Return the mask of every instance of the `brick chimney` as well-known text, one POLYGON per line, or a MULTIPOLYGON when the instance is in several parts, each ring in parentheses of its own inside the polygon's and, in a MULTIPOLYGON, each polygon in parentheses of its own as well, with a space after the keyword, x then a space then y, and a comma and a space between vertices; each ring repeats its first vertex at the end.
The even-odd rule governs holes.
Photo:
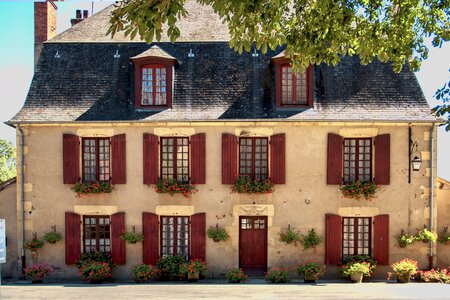
POLYGON ((34 2, 34 22, 35 44, 34 42, 35 50, 34 61, 35 67, 42 49, 42 43, 52 38, 56 35, 56 17, 57 5, 52 1, 48 0, 44 2, 34 2))
POLYGON ((76 16, 75 18, 70 20, 72 26, 73 26, 88 18, 88 10, 76 10, 76 16))

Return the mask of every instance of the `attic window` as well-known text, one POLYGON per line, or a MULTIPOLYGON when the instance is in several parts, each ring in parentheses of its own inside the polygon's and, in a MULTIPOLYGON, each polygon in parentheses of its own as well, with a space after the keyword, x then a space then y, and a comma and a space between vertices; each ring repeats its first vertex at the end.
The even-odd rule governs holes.
POLYGON ((152 46, 151 48, 140 54, 130 59, 134 62, 135 72, 135 108, 172 108, 172 103, 173 86, 172 82, 174 67, 178 60, 157 46, 152 46))
POLYGON ((309 66, 304 72, 294 73, 291 65, 289 59, 284 57, 284 53, 280 53, 280 54, 272 58, 272 63, 275 68, 275 83, 276 107, 312 107, 313 105, 314 70, 314 66, 309 66))

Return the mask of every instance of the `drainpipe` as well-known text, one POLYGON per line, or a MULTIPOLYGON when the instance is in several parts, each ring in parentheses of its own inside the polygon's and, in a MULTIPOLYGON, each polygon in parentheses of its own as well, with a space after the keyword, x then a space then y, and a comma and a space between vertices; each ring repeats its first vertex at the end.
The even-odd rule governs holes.
POLYGON ((21 181, 21 191, 20 195, 21 201, 21 241, 22 245, 21 250, 22 276, 24 273, 23 269, 26 268, 26 264, 25 247, 24 249, 25 241, 25 213, 24 204, 25 200, 24 191, 24 184, 25 180, 24 169, 24 135, 23 131, 19 126, 18 129, 20 136, 20 142, 19 146, 20 150, 20 160, 21 172, 20 174, 21 178, 20 183, 21 181))
MULTIPOLYGON (((433 123, 430 130, 430 181, 429 186, 430 184, 429 206, 430 212, 429 227, 431 232, 435 232, 434 223, 434 168, 434 137, 435 123, 433 123)), ((434 245, 431 241, 429 244, 429 267, 431 270, 434 266, 434 245)))

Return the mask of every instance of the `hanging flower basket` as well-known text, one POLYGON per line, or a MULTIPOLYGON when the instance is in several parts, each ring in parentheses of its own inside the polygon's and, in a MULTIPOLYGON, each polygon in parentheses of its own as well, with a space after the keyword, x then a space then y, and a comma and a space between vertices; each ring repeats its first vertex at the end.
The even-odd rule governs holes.
POLYGON ((171 195, 172 196, 175 194, 180 194, 184 196, 182 197, 189 198, 195 193, 198 192, 198 188, 195 186, 188 183, 181 183, 174 179, 166 178, 160 178, 155 188, 155 192, 158 193, 167 193, 171 195))
POLYGON ((89 181, 87 182, 77 182, 72 188, 72 189, 77 195, 88 194, 110 193, 113 188, 112 184, 109 182, 95 182, 89 181))
POLYGON ((359 200, 362 198, 369 201, 375 198, 375 194, 380 186, 372 182, 363 183, 358 180, 356 180, 349 183, 340 186, 339 189, 342 193, 342 197, 352 199, 359 200))
POLYGON ((257 194, 265 194, 274 192, 274 184, 268 180, 263 181, 259 180, 252 180, 251 178, 244 176, 239 176, 236 180, 235 184, 230 187, 232 193, 236 193, 257 194))

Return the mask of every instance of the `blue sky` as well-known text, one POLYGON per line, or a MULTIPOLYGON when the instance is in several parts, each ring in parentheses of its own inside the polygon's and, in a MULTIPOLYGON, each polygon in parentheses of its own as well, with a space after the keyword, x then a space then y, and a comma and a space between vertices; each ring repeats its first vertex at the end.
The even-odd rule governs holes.
MULTIPOLYGON (((1 92, 0 100, 2 104, 0 111, 0 121, 4 122, 13 117, 23 104, 33 75, 34 28, 33 1, 8 1, 0 0, 0 46, 0 74, 1 92)), ((433 98, 434 92, 449 80, 450 58, 450 42, 440 48, 431 48, 428 60, 423 63, 420 71, 415 74, 431 107, 437 103, 433 98)), ((91 15, 92 6, 96 12, 115 1, 67 1, 58 3, 57 32, 61 32, 70 27, 70 19, 74 17, 76 9, 87 9, 91 15)), ((438 134, 438 175, 450 181, 450 134, 440 128, 438 134)), ((0 124, 0 138, 9 140, 15 144, 15 130, 3 124, 0 124)))

